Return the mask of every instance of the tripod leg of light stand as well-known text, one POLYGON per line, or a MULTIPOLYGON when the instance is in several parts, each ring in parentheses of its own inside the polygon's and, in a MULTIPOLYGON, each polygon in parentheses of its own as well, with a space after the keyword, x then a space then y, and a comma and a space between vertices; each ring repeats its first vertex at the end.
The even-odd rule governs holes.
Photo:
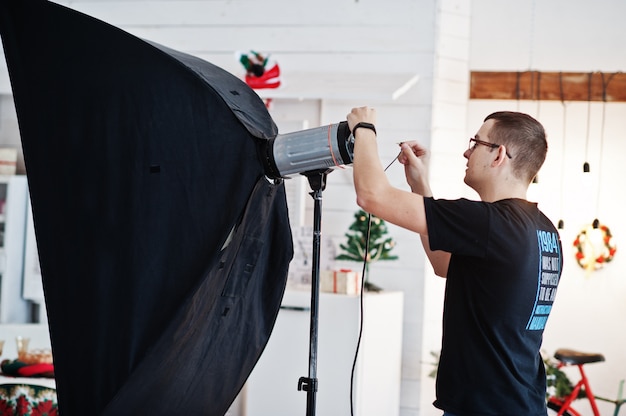
POLYGON ((304 173, 303 175, 307 176, 312 190, 310 194, 314 200, 313 254, 312 263, 311 302, 309 362, 309 373, 308 377, 300 377, 298 384, 298 391, 303 390, 307 392, 307 406, 306 415, 311 416, 315 415, 316 409, 316 396, 318 384, 317 375, 317 356, 319 309, 319 287, 321 234, 322 198, 322 192, 325 188, 327 175, 331 170, 317 171, 304 173))

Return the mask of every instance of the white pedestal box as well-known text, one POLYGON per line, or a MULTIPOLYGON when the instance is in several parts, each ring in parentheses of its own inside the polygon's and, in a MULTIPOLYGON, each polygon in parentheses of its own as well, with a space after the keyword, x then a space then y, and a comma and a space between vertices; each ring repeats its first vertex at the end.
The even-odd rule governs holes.
MULTIPOLYGON (((309 291, 292 291, 288 290, 268 345, 249 378, 242 396, 244 414, 248 416, 290 416, 306 414, 306 392, 297 390, 299 377, 308 377, 309 364, 310 296, 309 291)), ((355 415, 364 416, 397 416, 399 412, 402 336, 403 292, 384 292, 377 293, 365 293, 363 300, 364 306, 364 325, 360 349, 356 365, 353 391, 355 415)), ((350 415, 350 379, 359 334, 360 314, 360 296, 322 293, 319 299, 319 330, 317 368, 318 390, 316 397, 316 415, 350 415)))

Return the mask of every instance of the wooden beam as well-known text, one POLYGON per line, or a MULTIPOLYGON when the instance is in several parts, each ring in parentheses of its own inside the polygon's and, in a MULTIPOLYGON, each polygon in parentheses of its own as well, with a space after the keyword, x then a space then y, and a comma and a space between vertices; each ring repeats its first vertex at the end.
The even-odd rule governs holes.
POLYGON ((626 102, 626 74, 621 72, 606 73, 598 72, 546 72, 536 71, 514 72, 498 72, 472 71, 470 79, 470 99, 528 100, 590 101, 626 102))

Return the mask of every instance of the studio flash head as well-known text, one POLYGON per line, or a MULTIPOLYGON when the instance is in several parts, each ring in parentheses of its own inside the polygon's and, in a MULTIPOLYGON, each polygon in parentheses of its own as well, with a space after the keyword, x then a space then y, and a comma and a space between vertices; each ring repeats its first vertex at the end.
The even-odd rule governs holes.
POLYGON ((346 121, 334 124, 283 134, 279 134, 274 138, 266 141, 262 150, 266 175, 272 179, 284 178, 291 175, 328 169, 333 169, 345 165, 351 164, 353 160, 354 140, 346 121))

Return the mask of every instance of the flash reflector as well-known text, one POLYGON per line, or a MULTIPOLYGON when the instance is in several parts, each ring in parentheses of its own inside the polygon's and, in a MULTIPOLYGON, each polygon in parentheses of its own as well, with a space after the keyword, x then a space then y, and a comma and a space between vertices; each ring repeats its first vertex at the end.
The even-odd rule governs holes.
POLYGON ((354 139, 348 127, 348 123, 344 121, 339 123, 283 134, 279 134, 274 138, 267 141, 263 150, 263 156, 266 174, 269 178, 276 179, 302 173, 339 167, 353 163, 354 139))

